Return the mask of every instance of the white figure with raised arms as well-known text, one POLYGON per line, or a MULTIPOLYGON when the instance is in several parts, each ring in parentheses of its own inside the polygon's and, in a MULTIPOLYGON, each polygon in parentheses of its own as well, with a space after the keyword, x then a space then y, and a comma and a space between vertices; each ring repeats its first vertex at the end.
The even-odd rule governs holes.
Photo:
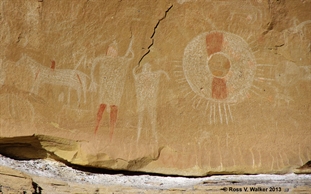
POLYGON ((157 142, 157 134, 156 129, 157 115, 156 110, 157 100, 158 88, 161 74, 165 75, 168 80, 170 79, 168 75, 165 71, 161 70, 156 71, 152 72, 151 69, 151 64, 147 63, 145 63, 142 68, 142 72, 137 74, 135 72, 137 68, 136 66, 133 70, 133 74, 135 79, 135 83, 137 100, 138 122, 138 126, 137 143, 139 140, 141 131, 143 124, 144 114, 145 110, 147 112, 150 119, 152 131, 156 142, 157 142))

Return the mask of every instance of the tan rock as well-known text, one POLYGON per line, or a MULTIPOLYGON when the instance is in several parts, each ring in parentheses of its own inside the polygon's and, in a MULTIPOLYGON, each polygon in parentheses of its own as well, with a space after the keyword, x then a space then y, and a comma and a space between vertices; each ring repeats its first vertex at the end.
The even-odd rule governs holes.
POLYGON ((34 193, 35 191, 33 184, 36 185, 33 182, 31 177, 24 174, 20 172, 7 167, 1 166, 0 167, 0 193, 34 193))
POLYGON ((310 50, 311 30, 311 1, 288 1, 244 1, 240 0, 208 1, 181 0, 145 1, 90 1, 80 0, 73 4, 69 1, 44 1, 3 0, 0 4, 0 88, 0 119, 1 153, 14 157, 39 158, 52 157, 76 164, 110 169, 199 176, 208 174, 247 173, 286 173, 294 171, 311 160, 309 141, 311 137, 311 54, 310 50))

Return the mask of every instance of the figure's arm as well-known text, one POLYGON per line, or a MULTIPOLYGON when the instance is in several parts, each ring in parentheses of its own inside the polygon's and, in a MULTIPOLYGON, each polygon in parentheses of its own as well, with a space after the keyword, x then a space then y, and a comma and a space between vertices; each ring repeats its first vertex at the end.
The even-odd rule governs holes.
POLYGON ((93 60, 91 70, 91 82, 89 88, 90 91, 96 91, 97 85, 95 81, 94 75, 94 71, 97 64, 97 60, 95 60, 97 59, 93 60))
POLYGON ((131 60, 134 58, 134 53, 132 49, 130 51, 131 57, 128 59, 131 60))
POLYGON ((132 49, 132 45, 134 40, 134 38, 133 36, 130 42, 129 46, 124 56, 126 58, 129 54, 133 55, 130 57, 130 60, 134 58, 134 54, 132 49))
POLYGON ((91 74, 91 80, 93 83, 94 79, 94 71, 97 64, 96 61, 96 59, 92 61, 91 74))
POLYGON ((136 71, 139 66, 138 65, 134 67, 132 71, 132 73, 135 79, 136 79, 137 76, 136 71))

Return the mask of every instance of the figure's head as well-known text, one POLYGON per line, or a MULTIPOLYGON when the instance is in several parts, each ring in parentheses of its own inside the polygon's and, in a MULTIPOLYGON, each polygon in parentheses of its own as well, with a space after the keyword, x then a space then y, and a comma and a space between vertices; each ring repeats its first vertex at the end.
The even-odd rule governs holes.
POLYGON ((114 42, 110 44, 107 50, 107 56, 116 57, 118 56, 118 49, 116 41, 114 41, 114 42))
POLYGON ((145 72, 150 72, 151 70, 151 64, 149 63, 145 63, 143 66, 142 71, 145 72))

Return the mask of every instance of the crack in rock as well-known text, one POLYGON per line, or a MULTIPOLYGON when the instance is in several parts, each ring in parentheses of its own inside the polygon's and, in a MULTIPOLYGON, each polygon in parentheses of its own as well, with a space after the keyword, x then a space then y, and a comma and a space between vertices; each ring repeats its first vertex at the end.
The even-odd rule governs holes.
POLYGON ((140 59, 138 63, 140 67, 141 60, 142 61, 145 57, 145 56, 149 54, 150 52, 150 48, 153 46, 154 42, 154 36, 156 32, 157 27, 159 26, 160 22, 166 18, 167 14, 171 9, 173 6, 172 4, 165 12, 164 16, 160 19, 158 21, 154 28, 153 32, 150 38, 152 41, 150 45, 149 45, 147 49, 149 50, 144 54, 143 55, 140 59))

